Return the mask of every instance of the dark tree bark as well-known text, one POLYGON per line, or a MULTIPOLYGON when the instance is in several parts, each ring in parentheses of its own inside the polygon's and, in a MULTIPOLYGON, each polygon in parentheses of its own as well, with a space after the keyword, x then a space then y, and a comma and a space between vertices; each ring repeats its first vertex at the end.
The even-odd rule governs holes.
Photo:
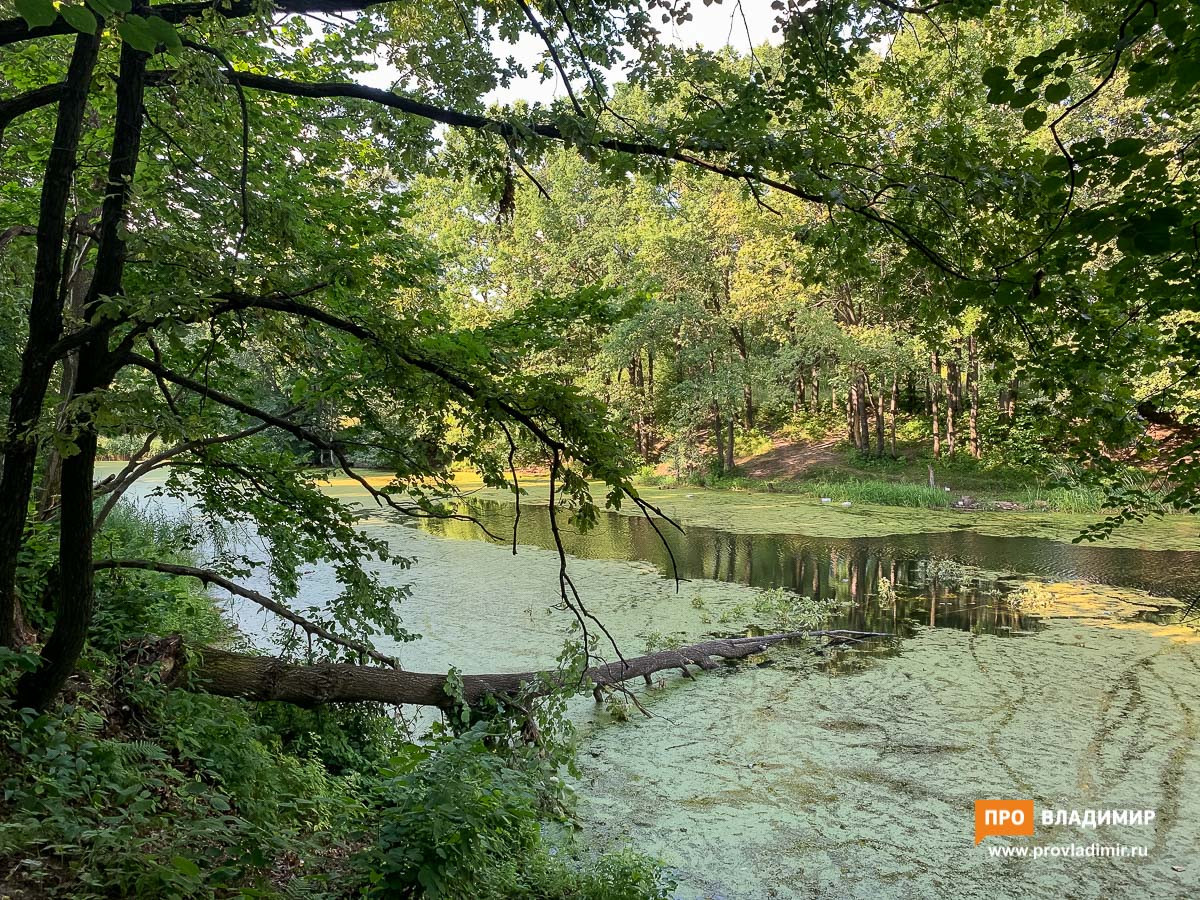
POLYGON ((35 271, 29 314, 29 331, 18 377, 9 399, 9 411, 0 477, 0 645, 14 647, 25 641, 23 618, 16 588, 17 565, 33 483, 38 446, 35 431, 54 366, 52 348, 61 335, 63 321, 61 287, 65 216, 76 164, 78 143, 100 39, 98 35, 77 35, 61 99, 40 200, 35 271))
POLYGON ((734 418, 731 414, 727 419, 726 424, 727 433, 726 444, 726 461, 725 468, 728 473, 733 473, 736 467, 735 458, 735 425, 734 418))
MULTIPOLYGON (((39 668, 22 676, 16 690, 16 705, 40 708, 52 701, 71 674, 82 651, 91 621, 94 601, 94 579, 92 553, 94 497, 93 489, 97 434, 89 407, 75 408, 68 421, 77 451, 62 462, 58 569, 61 581, 54 627, 42 650, 39 668)), ((120 295, 127 247, 122 235, 127 203, 137 165, 143 117, 142 111, 147 55, 123 43, 117 86, 117 104, 112 148, 101 218, 95 269, 85 305, 85 321, 90 325, 100 324, 100 299, 120 295)), ((108 349, 109 328, 100 327, 80 349, 75 391, 81 396, 106 388, 116 371, 108 349)))
POLYGON ((648 457, 647 443, 645 439, 645 424, 643 399, 644 391, 644 380, 641 367, 641 356, 639 351, 638 356, 631 360, 629 368, 630 384, 632 391, 634 406, 633 413, 636 451, 645 461, 648 457))

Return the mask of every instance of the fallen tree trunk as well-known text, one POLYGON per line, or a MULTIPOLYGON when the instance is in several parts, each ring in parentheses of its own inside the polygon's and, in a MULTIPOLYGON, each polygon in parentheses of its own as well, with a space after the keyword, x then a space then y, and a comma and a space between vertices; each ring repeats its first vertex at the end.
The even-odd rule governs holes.
MULTIPOLYGON (((269 656, 258 657, 211 648, 186 648, 179 635, 135 645, 127 656, 130 661, 158 663, 162 682, 168 686, 196 688, 213 694, 257 700, 282 701, 304 706, 341 702, 376 702, 452 708, 456 701, 447 691, 447 674, 424 673, 343 663, 300 664, 269 656)), ((713 640, 592 667, 585 673, 598 700, 603 688, 638 678, 650 681, 650 676, 661 671, 677 670, 688 677, 691 664, 707 670, 719 667, 715 659, 742 659, 785 641, 809 637, 828 637, 831 644, 857 643, 870 638, 891 637, 883 633, 836 630, 787 633, 713 640)), ((514 697, 527 686, 544 693, 554 681, 541 688, 536 687, 548 673, 523 672, 473 675, 462 675, 462 699, 473 705, 490 696, 514 697)))

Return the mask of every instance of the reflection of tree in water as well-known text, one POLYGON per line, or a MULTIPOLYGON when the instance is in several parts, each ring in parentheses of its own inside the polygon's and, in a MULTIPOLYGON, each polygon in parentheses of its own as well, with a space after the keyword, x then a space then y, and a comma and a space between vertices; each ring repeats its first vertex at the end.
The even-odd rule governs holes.
MULTIPOLYGON (((710 528, 689 527, 684 535, 664 528, 680 578, 738 583, 760 588, 783 587, 809 597, 838 600, 840 609, 830 626, 903 633, 918 625, 1000 634, 1039 628, 1038 621, 1001 601, 1013 576, 1006 573, 1088 579, 1103 583, 1144 589, 1189 600, 1200 582, 1200 554, 1073 545, 1040 539, 983 535, 967 530, 863 539, 814 539, 801 536, 738 534, 710 528)), ((655 563, 664 574, 671 575, 671 560, 653 528, 644 519, 612 513, 601 517, 597 527, 585 535, 564 531, 567 552, 582 558, 639 559, 655 563)), ((529 546, 554 547, 545 506, 524 506, 518 539, 529 546)), ((498 534, 512 533, 513 505, 495 501, 469 500, 465 504, 473 515, 498 534)), ((423 521, 421 528, 449 537, 478 539, 483 536, 476 526, 460 520, 423 521)))

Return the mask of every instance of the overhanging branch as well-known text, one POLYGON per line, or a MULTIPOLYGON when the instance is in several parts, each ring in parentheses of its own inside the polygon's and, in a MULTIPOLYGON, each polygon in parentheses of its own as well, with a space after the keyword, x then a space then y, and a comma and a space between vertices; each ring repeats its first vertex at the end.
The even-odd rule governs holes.
MULTIPOLYGON (((145 460, 135 458, 115 477, 95 485, 93 495, 110 494, 104 505, 96 515, 94 529, 99 529, 122 495, 139 479, 150 472, 167 465, 177 456, 221 444, 234 442, 252 436, 272 427, 271 423, 261 422, 231 434, 218 435, 182 442, 166 449, 145 460)), ((283 414, 288 416, 299 408, 294 407, 283 414)))
POLYGON ((245 587, 213 571, 195 567, 142 559, 112 559, 97 561, 92 568, 96 570, 129 569, 152 571, 179 576, 196 578, 206 585, 215 584, 230 593, 251 601, 281 618, 297 626, 312 636, 368 657, 389 667, 399 669, 399 664, 396 659, 380 652, 364 642, 340 636, 317 624, 295 613, 282 604, 261 593, 245 587))
MULTIPOLYGON (((150 12, 174 25, 211 11, 227 19, 243 18, 263 11, 266 7, 256 0, 200 0, 200 2, 185 2, 155 5, 150 12)), ((21 18, 0 20, 0 46, 47 37, 77 33, 76 29, 60 15, 54 22, 45 26, 31 27, 21 18)), ((291 14, 304 14, 326 12, 355 12, 397 0, 275 0, 270 6, 279 11, 291 14)))
POLYGON ((167 368, 156 360, 152 360, 135 353, 128 353, 123 356, 125 362, 142 368, 159 378, 177 385, 195 394, 209 399, 223 406, 285 431, 315 448, 331 453, 343 473, 356 482, 381 506, 385 506, 402 515, 413 518, 453 519, 472 523, 492 539, 500 539, 475 517, 454 513, 441 514, 399 503, 388 492, 380 490, 352 466, 343 447, 339 442, 328 439, 283 415, 272 414, 216 389, 205 383, 167 368))
MULTIPOLYGON (((306 83, 273 76, 238 71, 232 75, 243 87, 306 98, 336 98, 365 100, 449 126, 493 132, 508 141, 520 141, 532 135, 543 139, 566 143, 574 143, 558 126, 546 123, 517 124, 485 116, 442 108, 389 91, 347 82, 306 83)), ((589 145, 616 152, 683 163, 723 177, 771 188, 806 201, 832 207, 839 207, 887 229, 950 277, 965 281, 969 276, 915 234, 912 229, 866 204, 850 204, 826 194, 809 191, 745 166, 734 166, 702 158, 689 147, 671 147, 644 141, 633 141, 611 136, 598 138, 589 145)))

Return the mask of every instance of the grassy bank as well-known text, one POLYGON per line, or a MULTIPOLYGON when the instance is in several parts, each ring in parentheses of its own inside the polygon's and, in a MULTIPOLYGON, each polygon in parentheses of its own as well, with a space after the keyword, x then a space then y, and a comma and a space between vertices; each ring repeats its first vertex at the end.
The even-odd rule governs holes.
MULTIPOLYGON (((939 509, 955 507, 986 509, 1018 509, 1082 514, 1101 513, 1107 510, 1105 492, 1098 486, 1079 483, 1065 473, 1055 476, 1024 468, 960 458, 952 460, 926 458, 915 452, 907 456, 879 458, 864 457, 851 448, 839 448, 825 461, 787 476, 764 478, 745 474, 754 469, 753 460, 743 463, 732 474, 718 475, 707 474, 681 478, 644 471, 637 480, 640 485, 660 487, 694 487, 721 490, 764 492, 897 507, 939 509)), ((1127 486, 1153 493, 1149 476, 1132 469, 1125 476, 1127 486)))
POLYGON ((1104 494, 1098 489, 1085 486, 1069 487, 1026 484, 995 485, 987 489, 957 490, 944 487, 929 488, 928 484, 870 479, 848 475, 829 474, 824 476, 789 479, 759 479, 740 476, 711 477, 678 480, 659 476, 638 479, 642 486, 692 486, 718 490, 747 491, 829 499, 833 502, 851 502, 900 507, 937 509, 955 507, 965 496, 972 507, 1003 508, 1002 504, 1015 503, 1020 509, 1073 513, 1099 513, 1105 511, 1104 494))

